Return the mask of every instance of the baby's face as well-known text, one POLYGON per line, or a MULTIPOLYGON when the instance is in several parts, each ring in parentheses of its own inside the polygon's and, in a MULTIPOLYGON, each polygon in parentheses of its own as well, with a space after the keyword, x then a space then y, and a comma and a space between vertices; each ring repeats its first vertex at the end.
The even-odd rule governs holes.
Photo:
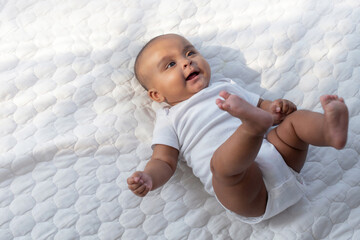
POLYGON ((189 98, 196 93, 205 88, 209 85, 211 73, 209 64, 207 62, 194 47, 193 45, 184 38, 178 35, 172 34, 165 35, 157 39, 144 50, 139 66, 139 71, 142 71, 149 81, 148 92, 149 96, 154 100, 158 102, 166 102, 172 106, 189 98))

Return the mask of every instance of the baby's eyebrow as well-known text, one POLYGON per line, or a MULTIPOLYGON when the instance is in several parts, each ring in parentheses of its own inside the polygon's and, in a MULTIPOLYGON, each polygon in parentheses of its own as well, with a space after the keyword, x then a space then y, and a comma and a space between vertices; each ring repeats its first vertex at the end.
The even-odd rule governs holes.
POLYGON ((160 60, 157 65, 158 68, 161 68, 164 63, 165 62, 166 62, 171 58, 168 56, 163 56, 160 60))
POLYGON ((195 47, 193 45, 189 44, 185 46, 184 49, 185 50, 191 49, 195 49, 195 47))

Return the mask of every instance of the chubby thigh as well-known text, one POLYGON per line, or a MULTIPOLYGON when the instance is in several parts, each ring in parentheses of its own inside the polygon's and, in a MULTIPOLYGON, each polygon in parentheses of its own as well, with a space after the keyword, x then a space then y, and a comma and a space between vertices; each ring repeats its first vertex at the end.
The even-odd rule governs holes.
POLYGON ((234 176, 231 178, 217 178, 213 176, 213 185, 216 196, 222 205, 236 215, 241 221, 252 224, 268 219, 282 212, 289 207, 297 203, 303 197, 305 188, 302 177, 298 173, 288 166, 281 155, 277 150, 274 145, 270 143, 267 139, 264 139, 255 160, 245 172, 243 175, 234 176))
POLYGON ((263 177, 262 173, 257 163, 254 161, 242 174, 229 177, 227 179, 221 178, 217 178, 213 176, 212 181, 215 194, 217 198, 224 207, 233 212, 242 216, 247 217, 258 217, 264 214, 266 209, 267 203, 267 196, 268 196, 263 177))

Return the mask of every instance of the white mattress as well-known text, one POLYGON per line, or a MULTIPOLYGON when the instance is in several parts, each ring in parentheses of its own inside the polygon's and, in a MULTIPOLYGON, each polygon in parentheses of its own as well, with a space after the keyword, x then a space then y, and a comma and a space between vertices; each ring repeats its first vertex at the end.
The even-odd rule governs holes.
POLYGON ((72 1, 2 0, 0 7, 0 239, 211 239, 360 239, 360 116, 360 0, 311 0, 242 1, 206 0, 171 1, 161 0, 80 0, 72 1), (284 97, 296 103, 299 107, 320 111, 319 96, 325 93, 338 94, 345 98, 350 110, 350 125, 348 142, 344 150, 338 151, 328 148, 311 148, 302 175, 307 182, 306 197, 297 204, 274 218, 256 225, 244 224, 227 215, 213 197, 209 196, 187 166, 181 163, 169 183, 142 199, 135 196, 127 189, 126 179, 133 171, 142 169, 151 155, 150 145, 154 123, 154 112, 159 106, 151 102, 135 79, 132 71, 135 56, 145 42, 157 35, 170 32, 181 34, 190 39, 211 63, 213 77, 223 76, 232 78, 244 87, 270 99, 284 97))

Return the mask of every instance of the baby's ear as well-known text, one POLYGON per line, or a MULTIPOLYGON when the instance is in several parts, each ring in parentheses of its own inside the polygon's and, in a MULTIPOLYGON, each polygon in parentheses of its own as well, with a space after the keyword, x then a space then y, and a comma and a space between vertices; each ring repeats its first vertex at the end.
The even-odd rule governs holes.
POLYGON ((163 95, 156 90, 157 89, 151 88, 153 89, 149 89, 148 92, 148 96, 153 100, 160 103, 160 102, 164 102, 165 100, 164 96, 161 96, 163 95))

